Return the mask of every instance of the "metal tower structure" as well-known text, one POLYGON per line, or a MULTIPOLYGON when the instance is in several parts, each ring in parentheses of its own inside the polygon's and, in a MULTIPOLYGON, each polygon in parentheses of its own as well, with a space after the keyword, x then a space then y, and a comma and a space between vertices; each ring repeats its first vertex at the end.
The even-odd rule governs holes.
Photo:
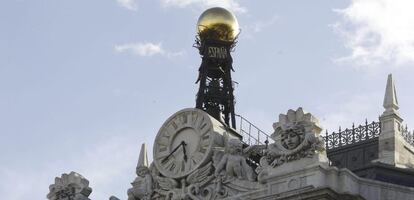
POLYGON ((196 100, 196 108, 203 110, 218 120, 221 121, 235 129, 236 127, 235 114, 235 110, 234 106, 235 102, 233 93, 234 89, 231 74, 234 70, 232 65, 233 61, 231 53, 234 49, 239 31, 237 20, 233 14, 222 8, 212 8, 204 12, 200 17, 198 21, 198 31, 194 47, 198 49, 201 56, 202 60, 199 70, 199 75, 196 83, 199 83, 199 88, 196 100))
POLYGON ((203 40, 198 40, 196 45, 202 58, 202 62, 199 71, 199 76, 196 83, 199 83, 199 88, 196 101, 196 107, 205 111, 220 121, 224 121, 225 123, 233 128, 236 128, 234 102, 234 97, 233 92, 234 90, 231 76, 231 72, 234 71, 232 65, 233 60, 230 53, 234 46, 234 42, 221 41, 212 39, 207 39, 203 40))

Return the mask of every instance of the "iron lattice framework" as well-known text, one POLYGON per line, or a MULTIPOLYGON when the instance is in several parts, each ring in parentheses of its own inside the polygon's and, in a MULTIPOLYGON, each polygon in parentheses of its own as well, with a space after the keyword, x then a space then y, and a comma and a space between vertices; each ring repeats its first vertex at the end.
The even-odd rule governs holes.
POLYGON ((338 132, 334 132, 328 136, 328 132, 326 132, 326 136, 324 137, 325 141, 326 149, 329 150, 357 143, 370 140, 379 137, 379 136, 381 132, 381 126, 380 122, 373 122, 369 124, 366 120, 365 125, 358 125, 360 126, 356 127, 353 125, 351 129, 346 129, 342 131, 340 127, 338 132))
POLYGON ((233 92, 233 84, 231 76, 231 71, 234 71, 232 65, 233 60, 230 53, 233 49, 235 45, 235 42, 229 42, 210 39, 201 40, 198 36, 194 47, 198 48, 202 58, 202 62, 199 71, 199 75, 196 83, 199 83, 199 88, 196 100, 196 108, 204 110, 219 121, 223 121, 232 128, 236 128, 235 113, 234 105, 235 103, 233 92))

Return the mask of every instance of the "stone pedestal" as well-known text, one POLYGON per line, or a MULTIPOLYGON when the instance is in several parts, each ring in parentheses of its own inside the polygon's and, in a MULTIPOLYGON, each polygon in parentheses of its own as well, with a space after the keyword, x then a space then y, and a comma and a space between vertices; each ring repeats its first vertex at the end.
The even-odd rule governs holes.
POLYGON ((301 170, 305 167, 323 166, 327 167, 329 161, 325 154, 317 154, 310 158, 302 158, 302 159, 286 163, 276 168, 269 169, 267 173, 267 176, 262 180, 267 183, 269 182, 276 181, 282 176, 290 176, 301 170))
POLYGON ((399 152, 397 152, 398 145, 402 142, 403 138, 401 136, 401 131, 400 127, 403 120, 397 113, 385 113, 380 117, 381 127, 381 133, 379 137, 379 143, 378 160, 375 161, 387 164, 402 167, 399 161, 399 152))

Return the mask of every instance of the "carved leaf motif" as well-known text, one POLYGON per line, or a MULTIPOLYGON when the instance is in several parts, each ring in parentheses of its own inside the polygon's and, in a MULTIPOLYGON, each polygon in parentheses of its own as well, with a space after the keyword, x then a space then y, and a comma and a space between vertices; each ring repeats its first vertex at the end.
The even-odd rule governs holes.
POLYGON ((161 189, 166 190, 171 190, 177 187, 178 185, 177 181, 173 180, 175 179, 161 177, 157 176, 159 177, 156 177, 156 179, 158 183, 161 188, 161 189))
POLYGON ((209 162, 209 163, 202 167, 198 169, 189 175, 186 180, 190 184, 201 183, 199 184, 203 185, 209 181, 210 181, 210 178, 208 177, 211 173, 212 169, 212 162, 209 162))

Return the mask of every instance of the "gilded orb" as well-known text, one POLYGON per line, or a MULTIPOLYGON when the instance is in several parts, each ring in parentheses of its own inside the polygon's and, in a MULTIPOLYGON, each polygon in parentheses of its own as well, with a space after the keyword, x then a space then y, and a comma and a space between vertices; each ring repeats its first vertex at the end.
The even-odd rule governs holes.
POLYGON ((231 42, 235 40, 240 31, 238 22, 234 14, 227 10, 223 8, 219 7, 216 7, 205 10, 201 15, 198 20, 197 24, 197 28, 198 34, 202 40, 205 39, 214 39, 218 40, 231 42))

